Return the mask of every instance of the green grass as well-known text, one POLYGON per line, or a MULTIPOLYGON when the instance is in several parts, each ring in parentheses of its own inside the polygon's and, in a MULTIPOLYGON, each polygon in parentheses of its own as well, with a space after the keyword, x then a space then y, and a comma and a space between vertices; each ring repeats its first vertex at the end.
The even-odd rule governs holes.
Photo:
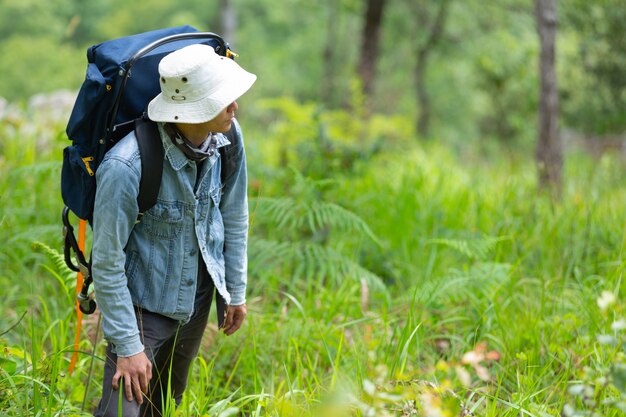
MULTIPOLYGON (((248 138, 252 204, 249 316, 241 331, 228 339, 217 332, 213 316, 190 377, 189 387, 176 416, 344 416, 459 415, 462 406, 481 416, 555 416, 562 412, 580 416, 621 416, 626 399, 624 330, 614 324, 625 317, 624 252, 626 245, 626 168, 624 160, 614 155, 595 160, 583 154, 568 153, 563 198, 559 203, 537 193, 532 159, 519 157, 513 162, 503 153, 487 157, 455 154, 443 145, 399 139, 335 172, 329 162, 332 181, 320 181, 319 173, 293 163, 296 174, 279 161, 264 164, 263 154, 281 148, 278 138, 256 143, 248 138), (615 301, 601 308, 597 301, 604 291, 611 291, 615 301)), ((74 275, 62 266, 59 180, 62 139, 54 134, 61 126, 31 126, 27 117, 18 124, 0 121, 0 283, 3 293, 0 313, 0 415, 87 415, 98 402, 104 344, 100 337, 96 345, 93 372, 89 372, 97 320, 85 319, 76 372, 68 373, 76 320, 73 314, 74 275)), ((251 126, 251 132, 262 132, 260 126, 251 126)))

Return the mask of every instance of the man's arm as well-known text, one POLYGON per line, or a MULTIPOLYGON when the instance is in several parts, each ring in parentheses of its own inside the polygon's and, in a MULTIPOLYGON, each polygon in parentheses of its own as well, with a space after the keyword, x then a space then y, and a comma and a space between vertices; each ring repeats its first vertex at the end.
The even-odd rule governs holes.
POLYGON ((125 270, 126 255, 124 250, 138 215, 137 199, 140 173, 125 161, 113 158, 103 161, 97 172, 97 187, 93 222, 94 238, 92 252, 92 270, 98 304, 103 317, 102 324, 103 331, 107 340, 115 346, 117 355, 116 371, 112 381, 113 388, 117 390, 121 381, 128 401, 132 401, 134 396, 140 405, 143 401, 142 393, 147 393, 152 365, 144 352, 144 348, 140 340, 132 301, 127 285, 125 270))
POLYGON ((139 172, 125 161, 113 158, 105 159, 97 171, 97 184, 93 228, 92 269, 98 304, 103 317, 102 324, 103 332, 108 341, 115 345, 117 355, 123 357, 130 356, 143 351, 143 346, 140 341, 132 300, 127 285, 127 277, 125 271, 126 254, 124 250, 137 217, 138 209, 136 200, 139 186, 139 172))

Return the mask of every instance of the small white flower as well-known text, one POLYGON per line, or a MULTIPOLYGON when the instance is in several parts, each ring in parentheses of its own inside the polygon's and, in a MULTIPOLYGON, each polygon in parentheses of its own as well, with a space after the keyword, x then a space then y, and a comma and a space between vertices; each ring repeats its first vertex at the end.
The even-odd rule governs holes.
POLYGON ((376 393, 376 388, 375 384, 368 380, 364 380, 363 383, 363 390, 370 396, 374 396, 376 393))
POLYGON ((562 411, 563 416, 568 417, 572 416, 575 414, 575 410, 571 405, 567 404, 565 404, 562 411))
POLYGON ((599 307, 602 311, 606 310, 608 307, 615 303, 616 299, 615 295, 610 291, 606 290, 602 292, 602 293, 598 299, 597 298, 597 303, 599 307))
POLYGON ((469 364, 474 365, 479 363, 484 360, 484 354, 481 353, 476 351, 469 351, 464 354, 461 361, 464 364, 469 364))
POLYGON ((618 331, 626 329, 626 319, 621 319, 612 323, 611 328, 614 331, 618 331))
POLYGON ((602 345, 613 345, 611 346, 617 345, 618 341, 614 336, 610 335, 598 335, 597 338, 598 343, 602 345))
POLYGON ((471 375, 464 367, 458 366, 456 367, 455 368, 456 374, 459 379, 465 388, 469 388, 471 385, 471 375))
POLYGON ((575 396, 579 396, 583 394, 585 386, 582 384, 574 384, 576 385, 571 385, 568 389, 568 393, 575 396))

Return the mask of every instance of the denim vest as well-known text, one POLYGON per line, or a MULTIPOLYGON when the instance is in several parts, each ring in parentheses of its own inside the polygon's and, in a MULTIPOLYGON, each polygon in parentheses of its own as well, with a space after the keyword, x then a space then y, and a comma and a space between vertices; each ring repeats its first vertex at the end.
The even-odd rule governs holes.
MULTIPOLYGON (((159 129, 165 152, 161 185, 156 205, 147 211, 140 222, 136 224, 138 213, 137 198, 141 173, 140 156, 134 132, 125 137, 107 153, 96 174, 97 187, 93 223, 92 270, 97 301, 103 317, 102 326, 104 334, 119 356, 130 356, 143 351, 136 323, 134 305, 186 323, 193 312, 198 272, 199 256, 203 259, 217 290, 229 305, 239 305, 245 303, 247 276, 247 240, 248 226, 247 175, 245 153, 242 145, 240 153, 232 156, 238 162, 232 175, 221 185, 220 170, 221 166, 220 153, 216 152, 205 160, 199 174, 195 162, 188 159, 170 140, 159 123, 159 129)), ((228 138, 217 133, 217 148, 229 144, 228 138)), ((240 138, 242 132, 236 124, 240 138)))

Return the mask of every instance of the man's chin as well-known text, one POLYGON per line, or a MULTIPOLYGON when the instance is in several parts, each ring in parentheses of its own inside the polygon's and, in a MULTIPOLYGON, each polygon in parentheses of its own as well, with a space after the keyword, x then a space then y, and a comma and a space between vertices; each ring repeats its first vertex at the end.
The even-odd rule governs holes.
POLYGON ((220 131, 219 129, 219 133, 226 133, 230 131, 232 124, 232 119, 224 124, 224 126, 220 131))

